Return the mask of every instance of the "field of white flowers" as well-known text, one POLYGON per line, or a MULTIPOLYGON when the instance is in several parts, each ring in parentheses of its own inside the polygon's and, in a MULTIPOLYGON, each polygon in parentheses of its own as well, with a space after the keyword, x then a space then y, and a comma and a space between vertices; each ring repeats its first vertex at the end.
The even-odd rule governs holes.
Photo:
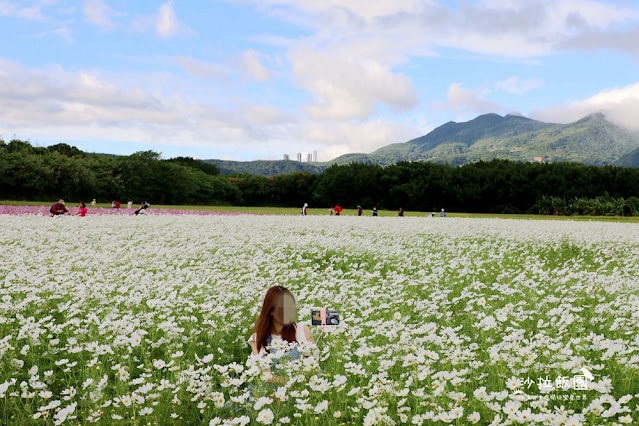
MULTIPOLYGON (((639 225, 632 224, 487 219, 257 216, 96 216, 84 218, 0 215, 0 424, 282 424, 447 424, 639 424, 639 225), (309 323, 311 308, 336 308, 344 315, 342 325, 327 329, 316 347, 301 348, 302 359, 281 364, 290 379, 284 387, 264 386, 265 371, 258 364, 246 362, 251 350, 246 343, 267 288, 276 284, 287 286, 298 299, 298 322, 309 323)), ((311 326, 316 340, 322 332, 311 326)))

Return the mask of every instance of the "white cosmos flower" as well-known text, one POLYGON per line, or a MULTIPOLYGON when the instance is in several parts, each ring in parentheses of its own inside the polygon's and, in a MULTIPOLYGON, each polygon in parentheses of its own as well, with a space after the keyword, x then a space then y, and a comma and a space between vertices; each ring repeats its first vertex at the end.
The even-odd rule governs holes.
POLYGON ((467 416, 467 420, 473 424, 474 424, 478 423, 481 418, 479 413, 475 411, 476 412, 474 412, 467 416))
POLYGON ((129 336, 129 343, 132 347, 136 347, 140 345, 142 341, 142 337, 141 335, 137 333, 133 333, 133 334, 129 336))
POLYGON ((151 407, 145 407, 141 409, 140 409, 138 413, 141 416, 143 416, 151 414, 153 412, 153 408, 151 407))
POLYGON ((278 387, 274 395, 276 398, 282 401, 286 401, 288 398, 287 394, 286 396, 287 388, 283 386, 279 386, 281 387, 278 387))
POLYGON ((274 415, 272 411, 268 408, 266 408, 258 413, 256 420, 258 423, 265 424, 270 424, 272 423, 274 419, 274 415))
MULTIPOLYGON (((470 424, 475 413, 460 415, 460 408, 482 406, 494 412, 476 423, 506 423, 585 424, 587 418, 637 423, 634 396, 613 385, 613 371, 629 372, 639 367, 635 348, 639 345, 639 301, 629 296, 637 293, 636 266, 639 262, 639 229, 636 224, 563 221, 452 218, 428 223, 417 217, 402 221, 382 217, 374 222, 345 217, 336 222, 327 215, 303 218, 260 216, 153 216, 142 225, 130 215, 93 216, 89 222, 53 221, 36 216, 14 217, 0 214, 0 238, 10 243, 0 256, 2 275, 0 356, 8 367, 0 378, 0 396, 9 415, 54 424, 55 414, 80 397, 93 407, 68 413, 64 423, 90 423, 112 414, 126 418, 148 406, 154 410, 145 416, 149 423, 162 423, 161 416, 174 411, 182 423, 192 422, 200 407, 215 412, 227 405, 253 405, 262 394, 246 390, 261 386, 261 371, 272 366, 266 356, 245 362, 250 334, 265 291, 272 283, 284 283, 297 296, 299 324, 308 323, 311 310, 321 306, 340 310, 342 325, 311 329, 319 345, 298 345, 301 359, 280 365, 290 382, 268 397, 276 400, 278 423, 321 417, 315 409, 338 398, 351 415, 371 423, 392 424, 378 408, 394 406, 393 421, 429 424, 440 420, 470 424), (563 401, 564 409, 556 408, 554 387, 530 391, 538 399, 530 400, 518 392, 526 387, 517 378, 550 376, 578 374, 584 365, 592 372, 587 401, 563 401), (68 241, 84 249, 52 252, 44 241, 68 241), (145 240, 159 242, 149 251, 121 241, 136 241, 142 232, 145 240), (503 364, 511 371, 504 377, 495 374, 503 364), (62 278, 53 282, 50 271, 62 271, 62 278), (52 392, 50 399, 41 399, 39 392, 52 392)), ((246 424, 269 405, 264 402, 252 416, 225 417, 221 424, 246 424)))
POLYGON ((271 404, 273 402, 272 398, 268 397, 261 397, 255 402, 254 407, 254 408, 257 412, 259 410, 265 405, 271 404))
POLYGON ((522 381, 519 377, 512 376, 511 378, 506 381, 506 385, 509 389, 514 390, 520 388, 522 385, 522 381))
POLYGON ((130 376, 129 372, 125 369, 120 367, 116 373, 116 377, 120 380, 123 381, 129 380, 128 379, 130 376))
POLYGON ((55 413, 53 417, 54 419, 54 425, 60 425, 66 421, 75 410, 77 403, 73 403, 59 410, 55 413))
POLYGON ((211 395, 211 399, 214 403, 216 407, 220 408, 224 406, 225 400, 224 394, 221 392, 215 392, 211 395))
POLYGON ((154 368, 158 369, 162 369, 166 367, 166 363, 162 360, 160 359, 158 360, 154 360, 153 363, 154 368))
POLYGON ((323 400, 315 406, 314 411, 314 412, 318 414, 322 413, 326 411, 328 407, 328 402, 327 400, 323 400))
POLYGON ((125 395, 120 398, 120 402, 125 406, 127 407, 131 405, 133 401, 131 397, 129 395, 125 395))

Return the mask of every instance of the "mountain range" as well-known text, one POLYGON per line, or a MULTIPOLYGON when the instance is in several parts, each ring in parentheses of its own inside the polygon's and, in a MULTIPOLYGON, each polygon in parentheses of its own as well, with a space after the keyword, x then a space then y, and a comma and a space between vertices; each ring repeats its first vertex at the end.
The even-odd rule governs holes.
POLYGON ((324 163, 303 163, 289 160, 240 162, 219 160, 203 160, 217 165, 223 173, 247 173, 266 176, 297 171, 318 173, 333 164, 347 164, 353 162, 387 165, 403 161, 426 161, 456 165, 497 158, 518 161, 556 162, 561 161, 579 162, 589 165, 617 165, 627 167, 639 167, 639 133, 633 133, 610 122, 600 113, 591 114, 573 123, 567 124, 544 123, 514 113, 502 116, 490 112, 467 122, 449 122, 438 127, 424 136, 405 142, 385 146, 369 154, 361 153, 347 154, 324 163))

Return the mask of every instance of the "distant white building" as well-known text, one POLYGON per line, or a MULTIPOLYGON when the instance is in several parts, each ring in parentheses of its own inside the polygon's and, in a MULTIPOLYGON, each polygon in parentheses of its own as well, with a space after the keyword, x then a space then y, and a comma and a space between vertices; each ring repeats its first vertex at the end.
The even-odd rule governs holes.
POLYGON ((317 162, 317 151, 314 150, 313 153, 313 162, 317 162))
POLYGON ((288 154, 284 154, 283 156, 283 160, 288 161, 290 158, 288 154))
POLYGON ((311 153, 308 153, 307 156, 307 162, 311 162, 313 161, 313 157, 311 153))
POLYGON ((296 157, 298 162, 302 162, 302 153, 297 153, 296 157))

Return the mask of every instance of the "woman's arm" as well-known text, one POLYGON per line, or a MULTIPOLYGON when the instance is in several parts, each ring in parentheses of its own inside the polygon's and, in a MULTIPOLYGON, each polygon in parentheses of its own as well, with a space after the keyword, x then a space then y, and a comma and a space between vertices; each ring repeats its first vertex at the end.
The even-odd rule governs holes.
POLYGON ((252 349, 252 355, 257 355, 259 353, 257 349, 257 346, 255 341, 252 341, 249 343, 252 349))
POLYGON ((312 335, 312 333, 310 329, 307 325, 304 325, 304 330, 305 336, 308 341, 312 343, 315 343, 315 341, 312 335))

